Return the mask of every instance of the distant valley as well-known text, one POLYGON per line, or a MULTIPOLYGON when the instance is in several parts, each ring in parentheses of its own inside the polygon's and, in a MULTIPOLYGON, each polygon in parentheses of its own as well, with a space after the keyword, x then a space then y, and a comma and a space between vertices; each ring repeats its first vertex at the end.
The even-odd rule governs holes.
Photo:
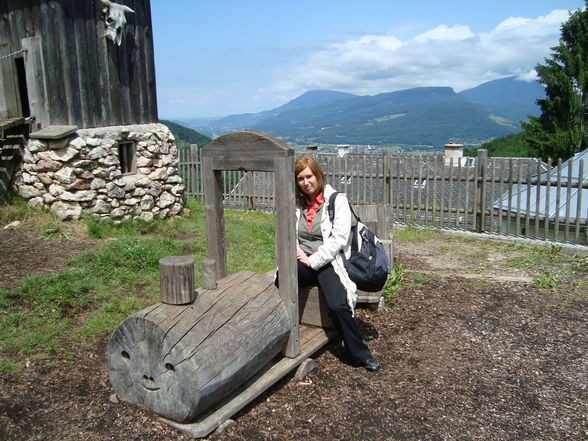
POLYGON ((485 83, 477 87, 457 93, 447 87, 422 87, 369 96, 361 96, 336 91, 320 90, 310 91, 277 108, 257 113, 232 115, 223 118, 175 120, 178 122, 212 138, 231 131, 247 129, 262 131, 276 136, 293 145, 324 144, 353 144, 380 146, 427 146, 434 149, 441 148, 446 142, 459 142, 469 146, 474 146, 486 141, 520 131, 520 121, 539 114, 536 100, 545 97, 543 86, 537 82, 526 82, 510 77, 485 83))

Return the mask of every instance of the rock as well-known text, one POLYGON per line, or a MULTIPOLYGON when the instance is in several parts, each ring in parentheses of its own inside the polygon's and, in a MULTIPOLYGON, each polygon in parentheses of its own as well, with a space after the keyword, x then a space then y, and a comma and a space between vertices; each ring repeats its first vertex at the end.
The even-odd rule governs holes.
POLYGON ((138 168, 144 167, 148 167, 152 165, 153 163, 153 161, 149 158, 144 157, 146 156, 141 156, 137 158, 137 160, 136 164, 138 168))
POLYGON ((75 180, 75 174, 74 170, 70 167, 65 167, 56 172, 54 176, 60 181, 65 184, 72 184, 75 180))
POLYGON ((72 184, 66 187, 67 192, 68 191, 74 191, 87 190, 91 188, 90 184, 91 183, 86 180, 82 179, 76 179, 72 184))
POLYGON ((104 179, 98 178, 96 178, 92 180, 90 187, 91 189, 96 190, 101 189, 106 187, 106 182, 104 179))
POLYGON ((15 220, 6 225, 3 229, 5 230, 9 230, 18 228, 21 224, 22 222, 18 220, 15 220))
POLYGON ((165 180, 169 177, 167 170, 164 168, 159 168, 161 169, 157 169, 151 173, 150 173, 148 177, 153 180, 165 180))
POLYGON ((62 164, 61 162, 49 159, 43 159, 39 161, 38 161, 36 165, 36 170, 40 172, 46 171, 50 171, 54 172, 61 169, 62 168, 62 164))
POLYGON ((70 203, 59 201, 51 204, 51 210, 62 220, 75 219, 79 219, 82 214, 82 207, 78 204, 74 203, 70 203))
POLYGON ((94 213, 101 214, 108 214, 112 210, 112 206, 103 200, 98 199, 92 209, 93 214, 94 213))
POLYGON ((74 193, 66 191, 59 196, 63 201, 79 202, 84 201, 89 201, 95 199, 96 195, 96 192, 92 190, 87 190, 85 191, 78 191, 74 193))
POLYGON ((42 197, 34 197, 28 201, 28 206, 32 208, 42 208, 44 205, 44 201, 42 197))
POLYGON ((106 185, 107 194, 109 197, 118 198, 124 198, 125 196, 125 190, 119 186, 111 182, 106 185))
POLYGON ((71 141, 70 140, 70 145, 74 147, 79 150, 87 145, 83 138, 79 137, 76 137, 76 138, 71 141))
POLYGON ((93 149, 88 153, 87 158, 88 159, 94 160, 102 158, 108 154, 108 152, 105 148, 101 147, 97 147, 93 149))
POLYGON ((155 205, 154 198, 150 195, 145 195, 141 200, 140 207, 142 210, 147 211, 151 210, 154 206, 155 205))
POLYGON ((32 186, 26 185, 20 185, 18 189, 18 194, 22 197, 26 199, 30 199, 34 197, 38 197, 42 195, 41 194, 40 190, 32 186))
POLYGON ((56 184, 53 184, 49 186, 49 192, 52 196, 56 196, 55 197, 60 195, 66 191, 64 187, 61 186, 56 184))
POLYGON ((175 197, 169 193, 167 192, 163 192, 157 202, 157 206, 160 208, 164 208, 168 207, 174 203, 175 201, 175 197))
POLYGON ((151 222, 154 218, 154 217, 153 213, 146 211, 148 212, 143 212, 138 218, 146 222, 151 222))

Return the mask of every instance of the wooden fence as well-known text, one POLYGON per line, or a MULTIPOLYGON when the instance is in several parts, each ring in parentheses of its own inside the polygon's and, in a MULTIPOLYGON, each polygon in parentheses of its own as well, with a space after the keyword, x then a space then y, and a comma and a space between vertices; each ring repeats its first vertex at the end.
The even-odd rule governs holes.
MULTIPOLYGON (((355 205, 381 203, 391 205, 392 222, 423 226, 522 236, 588 244, 587 220, 588 216, 588 179, 584 171, 584 159, 571 159, 563 163, 560 159, 554 167, 534 158, 488 158, 486 150, 480 150, 475 158, 466 157, 448 160, 442 155, 393 154, 389 152, 370 154, 350 154, 340 157, 335 154, 308 153, 317 159, 325 171, 329 183, 339 191, 346 193, 355 205)), ((234 171, 223 173, 224 202, 228 208, 274 211, 274 185, 272 173, 246 173, 234 171)), ((186 183, 186 190, 190 196, 199 198, 203 195, 200 174, 200 160, 197 147, 180 151, 180 172, 186 183)))

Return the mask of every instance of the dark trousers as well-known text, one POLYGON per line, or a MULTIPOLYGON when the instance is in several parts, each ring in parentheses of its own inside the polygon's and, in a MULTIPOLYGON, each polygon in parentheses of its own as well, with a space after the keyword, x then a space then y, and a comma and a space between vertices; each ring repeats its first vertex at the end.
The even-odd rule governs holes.
POLYGON ((302 287, 318 285, 326 300, 329 310, 329 314, 338 331, 340 332, 346 348, 353 362, 357 363, 362 361, 371 355, 369 350, 363 340, 358 328, 357 324, 347 300, 346 290, 335 271, 333 267, 330 263, 317 270, 307 267, 298 260, 298 284, 302 287))

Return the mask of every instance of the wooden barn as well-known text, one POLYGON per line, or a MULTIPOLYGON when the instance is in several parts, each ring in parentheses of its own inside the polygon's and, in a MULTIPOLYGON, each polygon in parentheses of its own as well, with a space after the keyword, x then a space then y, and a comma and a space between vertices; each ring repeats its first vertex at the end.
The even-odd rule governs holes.
POLYGON ((154 216, 166 217, 181 211, 183 186, 177 171, 177 149, 173 137, 165 125, 158 124, 150 0, 121 0, 117 3, 106 0, 12 0, 0 2, 0 137, 3 149, 0 165, 5 187, 10 185, 32 205, 52 209, 62 218, 75 218, 87 211, 104 218, 123 219, 141 217, 147 220, 154 216))

